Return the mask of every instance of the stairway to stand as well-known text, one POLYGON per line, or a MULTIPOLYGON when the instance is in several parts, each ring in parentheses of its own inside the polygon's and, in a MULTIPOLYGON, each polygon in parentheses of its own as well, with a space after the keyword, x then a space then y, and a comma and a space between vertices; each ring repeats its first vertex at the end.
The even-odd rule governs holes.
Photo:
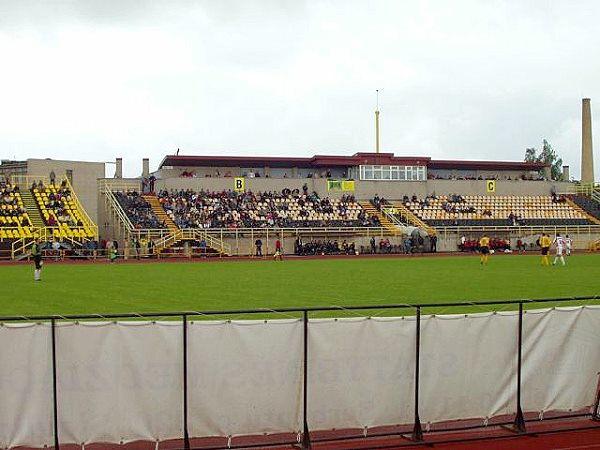
POLYGON ((171 218, 166 212, 155 195, 142 195, 143 199, 149 204, 152 210, 161 222, 165 223, 170 233, 174 233, 180 230, 179 228, 174 222, 171 218))
POLYGON ((398 212, 399 215, 408 223, 412 225, 423 229, 431 236, 436 234, 435 229, 426 223, 411 211, 400 201, 392 201, 391 204, 398 212))
POLYGON ((395 224, 391 221, 383 214, 368 201, 358 201, 360 205, 370 217, 375 216, 378 218, 382 226, 386 228, 389 231, 394 234, 398 234, 399 231, 395 224))
POLYGON ((21 190, 20 194, 25 208, 31 221, 33 228, 42 228, 46 226, 46 225, 41 215, 39 208, 35 199, 32 194, 29 190, 21 190))

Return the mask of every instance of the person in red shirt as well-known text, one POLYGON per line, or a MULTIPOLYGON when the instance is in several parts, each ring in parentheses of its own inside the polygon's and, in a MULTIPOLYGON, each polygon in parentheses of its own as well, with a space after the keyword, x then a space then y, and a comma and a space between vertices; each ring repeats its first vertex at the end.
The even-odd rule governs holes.
POLYGON ((281 261, 282 259, 281 242, 278 238, 275 243, 275 248, 274 259, 277 260, 281 261))

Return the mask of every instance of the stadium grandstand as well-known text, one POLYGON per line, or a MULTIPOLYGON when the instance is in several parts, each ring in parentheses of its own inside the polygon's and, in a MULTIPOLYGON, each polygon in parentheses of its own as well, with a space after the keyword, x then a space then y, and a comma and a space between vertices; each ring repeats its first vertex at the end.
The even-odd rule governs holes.
POLYGON ((495 239, 507 242, 508 252, 521 242, 531 249, 541 233, 567 233, 573 238, 575 249, 598 248, 600 235, 600 189, 594 182, 591 149, 582 149, 582 182, 570 181, 569 166, 564 166, 561 181, 551 179, 550 165, 540 162, 437 160, 424 156, 397 156, 392 153, 356 153, 350 156, 318 155, 311 157, 266 157, 186 155, 166 155, 153 173, 148 159, 143 160, 141 177, 123 178, 122 158, 116 159, 114 178, 105 177, 105 163, 43 159, 30 159, 26 161, 2 161, 0 168, 1 185, 0 246, 1 258, 25 258, 35 235, 75 257, 90 257, 105 254, 106 246, 115 243, 124 257, 136 256, 254 255, 256 239, 264 240, 266 253, 273 253, 276 239, 280 241, 284 254, 294 254, 308 242, 313 249, 345 241, 359 252, 378 252, 381 245, 372 246, 372 239, 398 251, 460 251, 460 244, 485 232, 495 239))
MULTIPOLYGON (((114 304, 143 305, 148 311, 4 316, 0 322, 4 354, 4 405, 0 415, 0 441, 4 448, 45 448, 63 445, 144 448, 288 448, 324 448, 398 448, 482 440, 493 427, 496 439, 529 438, 558 431, 542 421, 566 421, 562 431, 599 432, 600 396, 598 389, 598 297, 571 295, 564 297, 477 301, 247 308, 247 292, 259 285, 268 301, 291 290, 282 280, 273 285, 233 273, 231 266, 258 268, 258 263, 226 264, 226 277, 197 273, 197 264, 89 264, 95 269, 110 270, 97 292, 114 304), (155 276, 169 267, 188 278, 187 306, 203 306, 217 290, 240 300, 241 309, 156 311, 143 291, 147 286, 140 274, 156 270, 152 286, 163 305, 176 301, 177 278, 155 276), (135 303, 114 295, 134 277, 135 303), (233 296, 232 284, 244 291, 233 296)), ((427 157, 361 152, 349 156, 273 157, 166 155, 152 173, 149 160, 144 158, 140 177, 124 178, 122 159, 116 159, 114 177, 107 178, 105 163, 40 159, 0 163, 0 258, 16 260, 34 257, 38 277, 42 260, 36 238, 42 240, 42 252, 54 258, 109 259, 221 258, 231 256, 255 258, 276 254, 306 256, 345 255, 346 260, 326 262, 354 266, 356 255, 400 253, 538 251, 540 234, 569 234, 574 250, 600 250, 600 185, 594 183, 592 162, 582 150, 582 181, 572 182, 566 165, 561 180, 551 180, 550 165, 538 162, 435 160, 427 157)), ((419 262, 460 261, 478 265, 475 258, 396 258, 405 268, 391 267, 397 284, 382 286, 396 294, 412 284, 420 292, 425 284, 435 284, 445 298, 455 295, 433 272, 424 272, 419 262), (395 275, 415 271, 417 278, 395 275)), ((333 302, 358 286, 377 291, 372 279, 347 283, 354 274, 344 266, 335 297, 317 291, 332 278, 333 270, 320 270, 327 280, 318 282, 298 302, 321 295, 333 302)), ((527 284, 503 277, 480 282, 471 273, 452 287, 495 290, 494 283, 527 284)), ((85 301, 92 289, 81 276, 57 276, 58 295, 82 284, 85 301)), ((315 265, 293 274, 297 278, 315 280, 315 265)), ((383 259, 373 264, 372 273, 394 265, 383 259)), ((530 261, 535 258, 505 257, 498 262, 530 261)), ((564 272, 570 283, 581 273, 564 272)), ((261 267, 292 267, 274 262, 261 267)), ((382 293, 376 292, 371 300, 379 302, 382 293)), ((537 273, 521 271, 528 280, 537 273)), ((72 264, 56 264, 67 272, 72 264)), ((595 259, 586 255, 574 260, 595 259)))
MULTIPOLYGON (((252 255, 255 250, 254 241, 261 237, 270 253, 277 238, 282 242, 285 254, 296 253, 298 237, 305 242, 351 241, 358 251, 371 252, 370 239, 387 240, 402 253, 416 228, 422 230, 421 250, 431 250, 431 236, 436 235, 437 251, 458 251, 461 237, 473 238, 485 231, 515 247, 517 240, 534 243, 541 232, 564 232, 574 236, 576 248, 589 248, 600 235, 598 191, 577 183, 548 180, 548 167, 542 163, 475 161, 437 161, 424 157, 398 157, 388 153, 358 153, 351 156, 315 156, 311 158, 268 158, 167 155, 153 174, 149 172, 149 161, 145 159, 143 176, 134 179, 97 177, 97 184, 84 175, 72 182, 78 170, 60 170, 71 162, 64 161, 36 160, 44 163, 45 173, 10 175, 3 169, 1 232, 3 257, 18 258, 27 254, 28 244, 36 234, 49 242, 58 241, 75 256, 91 255, 93 250, 101 253, 107 242, 117 241, 125 256, 133 256, 138 246, 155 247, 154 255, 168 256, 201 254, 222 255, 252 255), (52 183, 50 173, 59 174, 52 183)), ((80 172, 93 171, 99 163, 75 162, 80 172)), ((412 251, 419 248, 418 242, 412 242, 412 251)), ((123 170, 117 160, 117 171, 123 170)))

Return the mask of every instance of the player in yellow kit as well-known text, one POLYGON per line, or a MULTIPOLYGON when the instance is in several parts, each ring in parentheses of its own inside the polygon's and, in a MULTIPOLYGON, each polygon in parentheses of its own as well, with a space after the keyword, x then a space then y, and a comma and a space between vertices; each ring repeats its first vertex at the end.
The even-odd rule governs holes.
POLYGON ((490 240, 488 236, 487 235, 483 235, 483 236, 479 241, 479 247, 481 255, 480 263, 483 264, 487 264, 488 262, 489 255, 490 251, 490 240))
POLYGON ((542 265, 549 265, 549 261, 548 256, 549 250, 552 243, 552 241, 547 234, 543 233, 540 239, 539 240, 539 244, 541 248, 542 259, 541 262, 542 265))

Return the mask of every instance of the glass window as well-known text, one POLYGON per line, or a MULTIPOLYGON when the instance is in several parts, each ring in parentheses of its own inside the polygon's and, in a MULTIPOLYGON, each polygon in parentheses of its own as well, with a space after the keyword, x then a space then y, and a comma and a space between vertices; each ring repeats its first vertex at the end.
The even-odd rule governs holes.
POLYGON ((382 179, 386 180, 390 180, 391 168, 390 166, 383 166, 382 169, 382 179))
POLYGON ((410 181, 422 181, 426 180, 426 166, 393 166, 371 165, 363 165, 356 169, 356 173, 359 174, 361 180, 387 180, 410 181))
POLYGON ((403 166, 399 168, 399 180, 404 181, 406 180, 406 167, 403 166))

